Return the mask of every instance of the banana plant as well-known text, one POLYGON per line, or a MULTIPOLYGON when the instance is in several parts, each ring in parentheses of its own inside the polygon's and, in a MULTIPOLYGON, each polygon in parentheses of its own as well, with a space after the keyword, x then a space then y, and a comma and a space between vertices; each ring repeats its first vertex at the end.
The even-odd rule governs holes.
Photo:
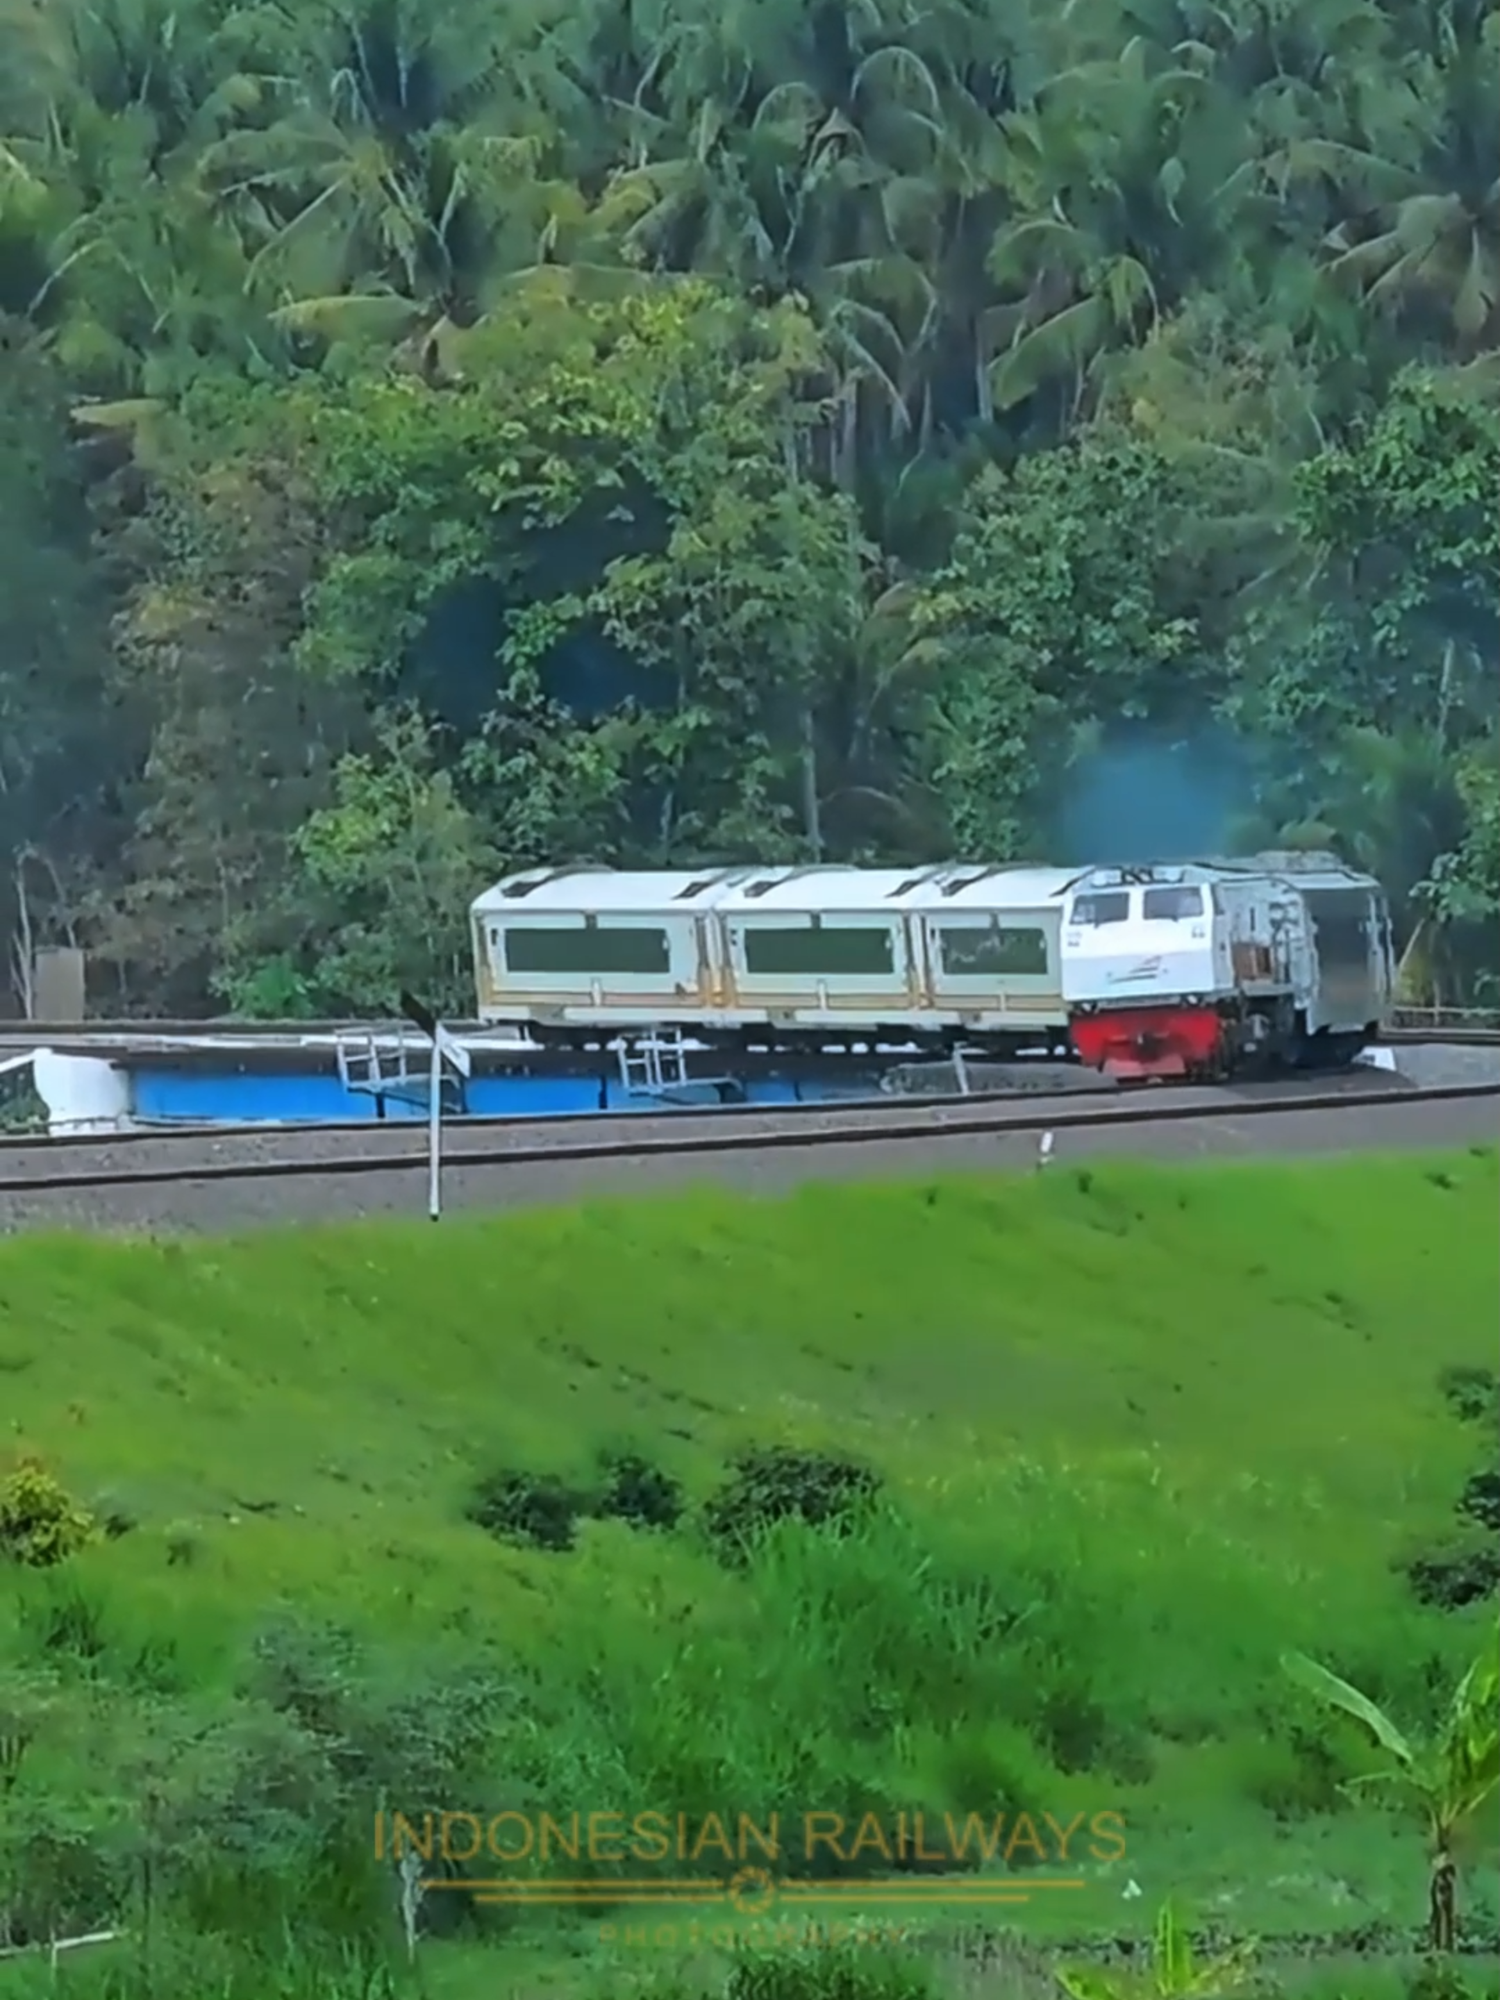
POLYGON ((1428 1741, 1414 1742, 1366 1695, 1303 1654, 1287 1655, 1282 1664, 1291 1677, 1325 1704, 1356 1719, 1394 1761, 1384 1769, 1351 1782, 1355 1785, 1384 1784, 1399 1787, 1419 1810, 1425 1823, 1430 1871, 1428 1945, 1434 1953, 1451 1953, 1455 1944, 1458 1850, 1463 1833, 1500 1783, 1500 1652, 1496 1633, 1457 1686, 1444 1719, 1428 1741))
POLYGON ((1190 2000, 1216 2000, 1244 1984, 1251 1974, 1257 1944, 1250 1940, 1212 1958, 1199 1958, 1194 1952, 1191 1939, 1171 1901, 1166 1902, 1159 1913, 1154 1934, 1150 1967, 1146 1970, 1108 1974, 1081 1970, 1062 1970, 1056 1976, 1071 2000, 1190 2000))

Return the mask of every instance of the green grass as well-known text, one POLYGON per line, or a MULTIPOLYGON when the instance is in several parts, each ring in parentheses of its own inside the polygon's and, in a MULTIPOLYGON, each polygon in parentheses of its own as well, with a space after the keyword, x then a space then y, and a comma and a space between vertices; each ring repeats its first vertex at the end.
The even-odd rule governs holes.
MULTIPOLYGON (((1086 1889, 991 1916, 1044 1934, 1129 1928, 1174 1889, 1230 1922, 1276 1932, 1421 1916, 1421 1859, 1402 1824, 1342 1806, 1336 1787, 1361 1754, 1341 1736, 1329 1750, 1276 1663, 1285 1647, 1308 1649, 1418 1720, 1474 1645, 1485 1616, 1419 1608, 1398 1565, 1453 1533, 1453 1502, 1484 1435, 1454 1419, 1438 1388, 1445 1367, 1495 1364, 1500 1284, 1496 1154, 1180 1170, 1119 1166, 1025 1177, 805 1189, 789 1199, 615 1202, 505 1217, 149 1242, 20 1237, 0 1246, 0 1419, 14 1453, 38 1453, 77 1496, 136 1525, 53 1572, 0 1572, 0 1703, 30 1701, 36 1740, 19 1767, 17 1825, 42 1797, 89 1802, 104 1873, 77 1897, 138 1880, 140 1774, 149 1767, 194 1827, 245 1822, 255 1894, 278 1926, 309 1918, 311 1888, 266 1888, 271 1715, 325 1743, 313 1710, 335 1700, 356 1760, 332 1758, 292 1820, 391 1803, 534 1812, 841 1813, 1123 1813, 1127 1855, 1085 1864, 1086 1889), (737 1447, 782 1442, 855 1456, 883 1473, 883 1506, 846 1540, 784 1528, 741 1574, 715 1563, 692 1515, 670 1534, 590 1521, 562 1555, 498 1543, 463 1518, 476 1479, 501 1467, 587 1480, 601 1451, 631 1449, 680 1480, 694 1510, 719 1487, 737 1447), (303 1626, 247 1681, 252 1643, 290 1616, 303 1626), (347 1626, 358 1657, 330 1665, 309 1621, 347 1626), (217 1728, 214 1773, 190 1741, 217 1728), (474 1726, 463 1694, 495 1683, 474 1726)), ((645 1963, 633 1932, 666 1919, 599 1910, 485 1916, 481 1929, 423 1949, 432 2000, 477 1994, 503 1940, 508 1983, 524 1964, 645 1963)), ((164 1836, 201 1932, 234 1930, 186 1834, 164 1836)), ((346 1880, 337 1930, 375 1922, 346 1880)), ((1483 1870, 1465 1894, 1488 1909, 1495 1885, 1483 1870)), ((943 1925, 937 1907, 897 1921, 943 1925)))

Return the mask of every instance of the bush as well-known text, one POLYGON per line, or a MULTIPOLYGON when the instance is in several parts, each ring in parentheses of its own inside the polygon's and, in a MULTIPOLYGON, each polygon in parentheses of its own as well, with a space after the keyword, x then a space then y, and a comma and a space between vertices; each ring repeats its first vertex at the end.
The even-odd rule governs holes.
POLYGON ((38 1459, 26 1458, 0 1482, 0 1557, 29 1567, 48 1568, 63 1562, 93 1541, 97 1531, 93 1516, 75 1500, 38 1459))
POLYGON ((744 1451, 732 1461, 733 1475, 705 1507, 704 1525, 710 1539, 725 1558, 738 1561, 773 1524, 789 1520, 844 1533, 866 1514, 881 1489, 880 1474, 863 1464, 837 1456, 778 1446, 744 1451))
POLYGON ((556 1554, 573 1549, 579 1520, 616 1518, 637 1529, 671 1529, 685 1510, 680 1485, 674 1478, 636 1453, 605 1454, 596 1477, 587 1488, 574 1486, 554 1475, 502 1470, 482 1478, 467 1510, 467 1519, 503 1539, 556 1554))
POLYGON ((1492 1532, 1500 1533, 1500 1465, 1473 1474, 1466 1483, 1458 1505, 1459 1512, 1492 1532))
POLYGON ((1463 1422, 1487 1422, 1500 1418, 1500 1378, 1493 1369, 1467 1365, 1454 1365, 1443 1370, 1439 1378, 1439 1387, 1451 1412, 1463 1422))
POLYGON ((551 1552, 565 1552, 574 1546, 577 1520, 590 1511, 591 1500, 552 1476, 502 1470, 482 1480, 466 1514, 471 1521, 497 1537, 551 1552))
POLYGON ((1407 1566, 1408 1583, 1420 1604, 1443 1610, 1461 1610, 1500 1591, 1500 1552, 1492 1546, 1457 1546, 1416 1556, 1407 1566))
POLYGON ((635 1454, 623 1454, 605 1461, 606 1487, 597 1509, 600 1517, 623 1520, 633 1527, 648 1529, 672 1529, 681 1518, 684 1506, 680 1484, 669 1474, 635 1454))
POLYGON ((917 1959, 900 1953, 831 1945, 788 1952, 745 1953, 735 1963, 726 1987, 726 2000, 930 2000, 937 1988, 932 1973, 917 1959))

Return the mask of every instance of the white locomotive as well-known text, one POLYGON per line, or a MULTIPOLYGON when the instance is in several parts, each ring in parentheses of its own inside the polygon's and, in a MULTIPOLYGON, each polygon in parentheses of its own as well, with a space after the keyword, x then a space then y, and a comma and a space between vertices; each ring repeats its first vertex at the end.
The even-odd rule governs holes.
POLYGON ((1326 856, 1261 856, 1247 862, 1104 870, 946 865, 905 870, 793 867, 637 873, 585 868, 532 870, 506 879, 477 899, 472 911, 479 1018, 526 1028, 538 1041, 570 1044, 673 1026, 703 1042, 763 1048, 912 1044, 1010 1054, 1031 1048, 1071 1048, 1083 1062, 1122 1077, 1224 1075, 1254 1059, 1347 1061, 1377 1033, 1391 1002, 1392 966, 1388 909, 1379 885, 1326 856))
POLYGON ((1377 882, 1325 854, 1263 854, 1246 861, 1092 870, 1076 882, 1069 904, 1061 951, 1072 1044, 1082 1062, 1124 1078, 1224 1075, 1260 1065, 1323 1067, 1344 1065, 1377 1037, 1389 1018, 1396 978, 1387 898, 1377 882))

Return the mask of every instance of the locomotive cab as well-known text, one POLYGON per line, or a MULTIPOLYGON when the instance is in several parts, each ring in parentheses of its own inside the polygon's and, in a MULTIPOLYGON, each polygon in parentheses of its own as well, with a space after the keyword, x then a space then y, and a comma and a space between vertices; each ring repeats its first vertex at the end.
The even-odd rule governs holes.
POLYGON ((1065 916, 1062 935, 1062 984, 1074 1047, 1081 1061, 1123 1081, 1212 1075, 1221 1067, 1223 1024, 1220 1002, 1232 983, 1229 950, 1214 886, 1186 869, 1098 870, 1077 887, 1065 916))
POLYGON ((1215 956, 1213 889, 1207 884, 1159 881, 1079 889, 1066 913, 1063 939, 1064 998, 1085 1008, 1133 1003, 1139 997, 1211 995, 1222 982, 1215 956))
POLYGON ((1221 1079, 1246 1066, 1324 1066, 1350 1061, 1386 1018, 1390 995, 1388 910, 1378 883, 1323 853, 1277 853, 1230 860, 1095 870, 1077 883, 1065 914, 1061 943, 1062 990, 1073 1046, 1081 1061, 1119 1079, 1178 1078, 1221 1079))

